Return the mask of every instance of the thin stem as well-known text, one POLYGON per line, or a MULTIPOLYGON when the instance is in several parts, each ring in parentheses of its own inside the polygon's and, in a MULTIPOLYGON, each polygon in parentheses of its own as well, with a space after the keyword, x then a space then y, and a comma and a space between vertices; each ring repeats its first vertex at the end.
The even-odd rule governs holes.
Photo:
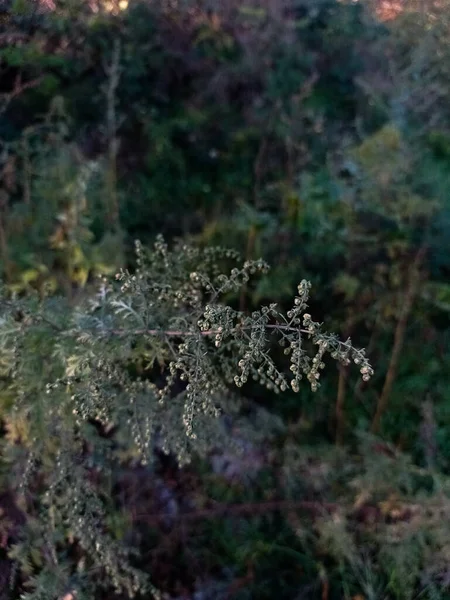
POLYGON ((420 269, 426 253, 426 247, 422 246, 417 253, 411 266, 409 276, 408 286, 403 300, 401 313, 397 325, 394 336, 394 342, 388 369, 381 394, 378 400, 376 411, 371 426, 371 433, 376 434, 379 430, 382 416, 385 412, 395 379, 399 360, 403 347, 408 322, 413 305, 416 298, 420 282, 420 269))
POLYGON ((110 204, 108 218, 112 227, 117 229, 119 225, 119 204, 117 188, 117 162, 118 146, 117 131, 118 127, 116 109, 116 95, 120 77, 120 42, 116 40, 114 46, 111 63, 106 69, 108 80, 106 88, 107 110, 108 159, 107 186, 110 204))
MULTIPOLYGON (((195 331, 167 330, 149 329, 135 329, 131 330, 119 329, 103 329, 101 333, 119 336, 134 335, 141 335, 173 337, 187 337, 196 336, 200 333, 201 336, 209 337, 218 334, 219 330, 195 331)), ((309 330, 291 326, 292 325, 267 324, 265 327, 270 330, 303 334, 312 336, 316 333, 309 330)), ((351 342, 344 342, 337 339, 335 343, 342 347, 349 349, 353 348, 351 342)), ((249 326, 247 327, 243 327, 235 328, 235 331, 247 331, 253 328, 249 326)))
MULTIPOLYGON (((178 337, 187 337, 197 335, 199 333, 203 336, 211 336, 216 335, 220 332, 217 330, 197 331, 195 332, 176 330, 140 329, 134 330, 105 329, 104 332, 119 336, 124 335, 146 335, 155 336, 178 337)), ((311 331, 304 329, 300 329, 286 325, 266 325, 266 329, 279 330, 291 332, 298 332, 310 335, 312 335, 311 331)), ((242 327, 238 330, 243 331, 251 330, 251 327, 242 327)), ((343 346, 348 344, 342 342, 343 346)))

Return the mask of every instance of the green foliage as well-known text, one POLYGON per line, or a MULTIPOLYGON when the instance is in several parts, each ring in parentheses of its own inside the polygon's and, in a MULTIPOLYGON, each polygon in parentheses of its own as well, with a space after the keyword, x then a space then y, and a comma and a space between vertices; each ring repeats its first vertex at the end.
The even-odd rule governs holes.
MULTIPOLYGON (((210 248, 201 250, 181 244, 171 252, 161 238, 149 254, 137 243, 137 269, 133 274, 123 271, 117 276, 121 287, 103 281, 97 295, 72 311, 58 299, 3 301, 0 332, 1 397, 14 399, 12 407, 8 400, 1 406, 7 432, 4 460, 17 463, 17 442, 21 442, 23 466, 9 484, 34 489, 30 479, 38 476, 42 483, 36 490, 39 494, 40 522, 36 524, 56 558, 58 541, 77 541, 83 552, 82 575, 88 578, 92 569, 101 569, 113 588, 133 594, 142 586, 137 572, 127 565, 124 551, 104 528, 106 484, 125 456, 137 458, 143 465, 152 460, 155 444, 183 464, 188 461, 193 450, 205 454, 219 434, 210 417, 216 417, 232 383, 240 387, 251 377, 277 393, 290 387, 298 393, 300 380, 305 376, 313 390, 317 389, 326 353, 346 365, 354 361, 366 381, 374 373, 363 352, 327 333, 306 313, 309 285, 305 280, 299 285, 293 308, 285 315, 272 304, 248 316, 222 303, 221 299, 247 282, 251 274, 268 270, 265 263, 248 261, 225 276, 220 271, 220 262, 237 257, 233 251, 210 248), (270 356, 268 342, 276 336, 290 358, 290 381, 270 356), (104 431, 116 429, 115 444, 95 434, 94 422, 104 431), (308 345, 317 347, 313 358, 306 353, 308 345), (97 487, 91 480, 95 472, 100 481, 97 487)), ((29 556, 21 559, 23 565, 33 564, 39 575, 28 583, 37 588, 28 598, 38 598, 48 579, 41 550, 37 564, 29 556)), ((57 577, 65 587, 70 584, 69 566, 57 577)), ((26 541, 28 552, 37 551, 26 541)))
MULTIPOLYGON (((14 305, 12 329, 24 335, 18 358, 4 348, 1 406, 7 418, 0 473, 3 488, 13 487, 16 502, 28 510, 20 544, 14 530, 17 521, 0 495, 11 552, 20 564, 15 591, 22 594, 26 580, 55 597, 103 598, 94 585, 105 583, 104 597, 111 599, 114 576, 123 587, 137 584, 137 573, 122 570, 127 563, 151 575, 152 583, 175 599, 210 585, 210 597, 413 598, 445 598, 447 531, 436 532, 439 510, 444 510, 449 462, 449 230, 448 2, 408 2, 394 19, 381 22, 383 3, 333 0, 243 3, 130 1, 127 11, 116 2, 93 5, 83 0, 57 0, 54 10, 34 2, 2 2, 0 28, 0 271, 14 305), (338 362, 314 393, 309 384, 296 393, 299 374, 316 384, 312 360, 297 364, 295 350, 288 358, 275 342, 268 355, 259 347, 265 322, 268 340, 277 339, 272 326, 292 310, 292 292, 303 277, 315 286, 310 312, 324 315, 343 340, 358 338, 378 367, 369 384, 338 362), (147 523, 143 515, 159 512, 158 489, 143 486, 134 465, 147 456, 147 476, 153 480, 165 459, 150 460, 167 437, 169 451, 183 460, 201 454, 205 460, 161 476, 167 486, 183 486, 180 496, 204 514, 168 529, 147 523), (75 460, 80 469, 64 471, 60 485, 93 487, 92 518, 104 524, 94 532, 110 548, 136 547, 136 555, 97 553, 77 525, 85 501, 56 487, 51 501, 63 497, 76 512, 50 514, 43 495, 59 469, 53 469, 59 447, 65 468, 75 460), (141 269, 173 287, 158 290, 146 275, 139 285, 123 270, 123 289, 103 283, 105 298, 91 305, 97 275, 131 267, 134 238, 150 244, 161 230, 169 240, 181 235, 196 248, 177 255, 162 250, 141 269), (239 482, 210 471, 208 448, 219 445, 222 461, 240 445, 212 414, 217 406, 234 418, 246 438, 270 454, 262 473, 242 472, 242 451, 229 468, 239 482), (236 256, 207 250, 217 244, 239 250, 248 266, 260 256, 274 267, 262 278, 249 278, 245 269, 208 316, 201 338, 198 330, 209 292, 200 285, 207 275, 211 284, 236 256), (262 518, 258 508, 275 501, 328 502, 338 506, 339 519, 283 508, 262 518), (377 452, 357 446, 369 429, 393 443, 395 477, 377 452), (34 469, 25 499, 16 486, 32 448, 49 458, 45 464, 29 463, 34 469), (196 380, 193 360, 201 357, 206 375, 191 391, 174 371, 173 350, 186 377, 196 380), (203 520, 222 503, 241 502, 237 515, 203 520), (7 373, 12 361, 20 362, 21 400, 7 373), (143 493, 122 500, 124 472, 143 493), (375 490, 361 517, 358 498, 363 487, 375 490), (96 357, 105 354, 112 378, 97 373, 96 357), (187 356, 178 355, 183 339, 160 332, 178 331, 186 336, 187 356), (381 505, 401 496, 396 518, 381 505), (69 382, 77 394, 69 401, 66 369, 79 374, 69 382), (249 328, 250 340, 234 336, 237 323, 249 328), (410 472, 419 466, 427 469, 420 484, 410 472), (129 332, 117 337, 108 328, 113 322, 129 332), (275 361, 268 379, 269 364, 254 365, 255 357, 275 361), (142 318, 155 335, 131 335, 143 329, 142 318), (238 358, 235 351, 245 342, 249 356, 238 358), (159 405, 159 389, 173 390, 159 405), (152 421, 137 419, 151 407, 152 421), (241 387, 231 401, 235 375, 241 387), (44 385, 63 379, 45 395, 44 385), (194 580, 206 567, 208 581, 194 580), (217 340, 207 332, 224 327, 217 340), (282 366, 297 368, 288 379, 282 366), (130 396, 138 411, 130 417, 130 396), (54 323, 36 322, 37 313, 54 323), (243 515, 246 502, 255 510, 243 515)), ((323 350, 303 333, 306 348, 323 350)))
POLYGON ((36 126, 28 128, 17 142, 6 144, 4 148, 2 181, 5 209, 2 224, 5 240, 2 250, 2 274, 11 290, 19 293, 32 286, 40 290, 62 290, 71 297, 75 289, 83 288, 90 279, 100 272, 107 273, 122 263, 120 236, 106 230, 100 240, 96 240, 93 230, 94 222, 93 216, 99 217, 109 209, 100 203, 100 192, 106 169, 103 161, 87 161, 80 153, 77 147, 68 140, 69 123, 62 100, 56 97, 48 114, 36 126), (108 265, 108 253, 114 243, 114 261, 108 265))

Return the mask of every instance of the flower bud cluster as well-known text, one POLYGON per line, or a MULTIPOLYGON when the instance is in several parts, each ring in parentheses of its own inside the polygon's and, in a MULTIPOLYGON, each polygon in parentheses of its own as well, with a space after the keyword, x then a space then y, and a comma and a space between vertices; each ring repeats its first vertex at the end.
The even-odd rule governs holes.
MULTIPOLYGON (((268 363, 269 369, 272 368, 273 363, 266 353, 266 344, 267 326, 269 319, 268 309, 261 311, 255 311, 247 322, 251 335, 245 334, 247 342, 246 349, 242 357, 238 362, 238 366, 240 373, 234 377, 234 381, 237 387, 242 387, 247 381, 253 365, 260 365, 268 363)), ((242 327, 245 331, 245 322, 242 327)))
POLYGON ((213 332, 215 345, 218 349, 222 344, 224 338, 232 333, 235 327, 236 311, 227 306, 218 304, 214 305, 206 305, 203 315, 196 323, 202 332, 213 332))
POLYGON ((266 354, 265 359, 264 366, 260 366, 256 369, 252 369, 253 373, 252 378, 267 389, 278 394, 287 390, 288 385, 285 377, 277 368, 273 361, 272 362, 266 354))
POLYGON ((298 295, 294 299, 294 307, 288 311, 287 316, 290 321, 290 325, 300 325, 301 321, 301 316, 303 312, 307 306, 307 302, 309 298, 309 292, 311 284, 305 280, 301 280, 303 281, 297 286, 298 295))
POLYGON ((312 391, 316 391, 320 385, 318 381, 320 377, 320 371, 325 368, 325 364, 323 361, 323 357, 328 347, 328 343, 324 340, 317 340, 315 343, 319 346, 318 350, 316 354, 312 360, 312 364, 307 374, 307 378, 310 383, 312 391))

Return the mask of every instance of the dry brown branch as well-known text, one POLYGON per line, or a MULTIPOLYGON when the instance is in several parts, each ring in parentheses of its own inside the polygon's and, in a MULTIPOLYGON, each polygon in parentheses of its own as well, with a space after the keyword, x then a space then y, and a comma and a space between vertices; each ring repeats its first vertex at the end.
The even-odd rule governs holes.
POLYGON ((395 330, 394 341, 390 360, 383 388, 378 400, 376 410, 371 427, 371 432, 375 434, 379 431, 381 419, 386 409, 395 379, 399 360, 404 343, 408 321, 415 300, 417 295, 421 276, 420 270, 426 253, 426 246, 422 246, 418 251, 414 259, 410 268, 407 288, 402 303, 401 313, 395 330))

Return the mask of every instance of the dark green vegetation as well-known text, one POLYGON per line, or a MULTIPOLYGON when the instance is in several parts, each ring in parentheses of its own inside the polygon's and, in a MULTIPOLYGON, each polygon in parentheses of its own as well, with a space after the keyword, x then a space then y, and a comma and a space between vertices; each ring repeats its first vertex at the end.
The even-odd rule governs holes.
POLYGON ((450 3, 412 0, 390 21, 381 1, 289 0, 276 2, 131 0, 127 10, 94 10, 86 0, 56 0, 54 10, 23 0, 3 1, 0 7, 0 269, 4 286, 0 316, 0 413, 2 424, 0 471, 0 599, 125 599, 146 578, 167 598, 255 599, 400 600, 450 598, 450 351, 449 342, 450 279, 450 3), (306 379, 296 386, 283 379, 292 361, 275 342, 269 351, 282 373, 277 374, 267 361, 262 373, 247 371, 246 355, 279 318, 274 311, 256 313, 263 304, 287 316, 300 280, 313 283, 308 311, 329 330, 365 349, 376 374, 369 381, 346 363, 344 346, 327 363, 316 392, 306 379), (197 327, 217 284, 225 286, 222 306, 209 312, 206 336, 197 327), (157 250, 140 265, 144 278, 133 280, 136 238, 157 250), (244 317, 250 338, 233 341, 235 321, 244 317), (258 258, 271 264, 268 274, 246 278, 258 258), (180 237, 187 248, 173 255, 157 237, 161 232, 170 246, 180 237), (122 268, 131 270, 119 283, 112 276, 122 268), (231 285, 217 278, 231 272, 231 285), (169 397, 158 403, 161 388, 169 397))

